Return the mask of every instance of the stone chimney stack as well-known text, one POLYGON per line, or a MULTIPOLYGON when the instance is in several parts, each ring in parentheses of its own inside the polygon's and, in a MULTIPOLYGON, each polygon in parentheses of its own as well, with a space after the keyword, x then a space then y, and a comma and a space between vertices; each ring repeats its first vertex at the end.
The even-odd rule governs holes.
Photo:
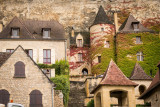
POLYGON ((0 22, 0 32, 2 32, 3 28, 3 22, 0 22))
POLYGON ((114 12, 114 21, 116 33, 118 32, 118 27, 119 29, 118 25, 118 21, 117 12, 114 12))
POLYGON ((74 28, 72 26, 71 35, 73 38, 75 35, 74 28))

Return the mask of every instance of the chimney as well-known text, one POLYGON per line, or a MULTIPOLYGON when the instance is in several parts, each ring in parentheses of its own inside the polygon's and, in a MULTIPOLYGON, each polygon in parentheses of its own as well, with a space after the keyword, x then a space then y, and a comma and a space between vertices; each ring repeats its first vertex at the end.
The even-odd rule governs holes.
POLYGON ((114 12, 114 21, 116 33, 118 32, 118 23, 117 12, 114 12))
POLYGON ((73 38, 75 35, 74 28, 72 26, 71 35, 73 38))
POLYGON ((0 32, 2 32, 3 28, 3 22, 0 22, 0 32))

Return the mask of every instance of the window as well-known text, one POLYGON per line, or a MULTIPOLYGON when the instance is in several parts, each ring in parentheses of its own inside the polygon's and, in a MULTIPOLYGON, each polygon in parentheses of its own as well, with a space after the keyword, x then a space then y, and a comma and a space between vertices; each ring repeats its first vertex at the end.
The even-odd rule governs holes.
POLYGON ((15 49, 6 49, 6 52, 12 53, 14 50, 15 49))
POLYGON ((38 90, 33 90, 30 94, 30 107, 43 107, 42 100, 42 93, 38 90))
POLYGON ((132 24, 134 31, 139 31, 139 22, 132 22, 132 24))
POLYGON ((19 61, 14 65, 15 67, 15 72, 14 77, 25 77, 25 64, 23 62, 19 61))
POLYGON ((49 28, 45 28, 44 30, 43 28, 43 38, 50 38, 50 29, 49 28))
POLYGON ((98 63, 101 63, 101 56, 98 56, 98 63))
POLYGON ((19 33, 20 29, 18 28, 12 28, 12 32, 11 36, 14 38, 18 38, 19 37, 19 33))
POLYGON ((7 107, 8 102, 9 104, 9 99, 10 95, 8 91, 3 89, 1 90, 0 91, 0 104, 5 104, 6 107, 7 107))
POLYGON ((82 53, 78 53, 78 61, 81 61, 79 62, 83 61, 82 57, 82 53))
POLYGON ((104 31, 104 28, 101 28, 101 31, 104 31))
POLYGON ((49 49, 44 49, 43 52, 43 63, 46 64, 51 64, 51 50, 49 49))
POLYGON ((104 47, 107 48, 111 47, 110 46, 109 41, 105 41, 104 47))
POLYGON ((88 75, 88 70, 85 68, 83 68, 82 73, 84 75, 88 75))
POLYGON ((82 47, 82 39, 78 39, 77 42, 77 47, 82 47))
POLYGON ((50 74, 51 70, 52 69, 43 69, 43 72, 46 74, 50 74))
POLYGON ((144 85, 140 85, 139 88, 139 90, 140 96, 146 89, 144 85))
POLYGON ((138 52, 137 55, 137 61, 143 61, 143 53, 142 52, 138 52))
POLYGON ((136 44, 141 44, 142 42, 141 41, 141 37, 140 36, 136 36, 136 44))
POLYGON ((33 50, 31 49, 25 49, 25 51, 32 59, 33 57, 33 50))

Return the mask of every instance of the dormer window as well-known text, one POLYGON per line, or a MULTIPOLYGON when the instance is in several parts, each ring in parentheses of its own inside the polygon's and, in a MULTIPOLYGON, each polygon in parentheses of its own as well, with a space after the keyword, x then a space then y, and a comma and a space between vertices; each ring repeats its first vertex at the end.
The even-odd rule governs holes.
POLYGON ((139 22, 132 22, 132 24, 134 31, 139 31, 139 22))
POLYGON ((82 47, 82 39, 78 39, 77 42, 77 47, 82 47))
POLYGON ((12 38, 19 38, 19 36, 20 28, 12 28, 11 34, 12 38))
POLYGON ((79 33, 76 38, 76 43, 77 47, 83 47, 83 45, 84 41, 82 35, 79 33))
POLYGON ((51 32, 50 28, 43 28, 43 38, 50 38, 50 30, 51 32))

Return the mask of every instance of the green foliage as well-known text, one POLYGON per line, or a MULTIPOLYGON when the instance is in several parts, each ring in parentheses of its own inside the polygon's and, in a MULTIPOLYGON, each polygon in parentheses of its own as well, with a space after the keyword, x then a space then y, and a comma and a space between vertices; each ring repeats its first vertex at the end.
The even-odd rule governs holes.
POLYGON ((44 69, 51 68, 49 69, 54 68, 55 68, 56 74, 57 75, 64 75, 69 73, 69 65, 68 61, 63 60, 59 60, 58 62, 58 60, 54 63, 56 64, 39 64, 37 65, 41 68, 46 68, 44 69))
POLYGON ((151 71, 152 71, 154 76, 157 71, 157 67, 156 66, 157 64, 160 60, 160 41, 159 36, 158 34, 146 33, 136 33, 134 34, 119 34, 117 40, 117 45, 118 43, 117 50, 118 48, 117 55, 117 63, 120 68, 124 73, 125 75, 129 77, 134 67, 136 62, 138 62, 149 76, 150 72, 151 71), (137 55, 136 57, 137 52, 139 52, 141 51, 143 52, 144 60, 145 61, 137 61, 137 55), (140 44, 135 44, 136 38, 136 36, 141 36, 142 43, 140 44))
POLYGON ((63 96, 63 100, 65 107, 67 107, 68 103, 69 97, 70 86, 69 77, 64 75, 59 75, 61 76, 57 76, 53 78, 51 78, 51 82, 52 81, 56 84, 56 88, 54 89, 58 90, 62 90, 63 96))
POLYGON ((101 40, 103 44, 106 37, 107 39, 110 43, 110 47, 108 48, 104 48, 104 44, 97 46, 92 46, 91 48, 93 47, 94 49, 90 49, 91 51, 89 52, 93 54, 92 55, 90 59, 94 60, 97 56, 99 53, 101 56, 101 63, 96 64, 92 66, 92 73, 95 74, 101 74, 106 71, 108 65, 112 57, 113 60, 115 60, 114 53, 114 40, 113 35, 110 35, 105 37, 101 40))
POLYGON ((150 103, 147 103, 143 104, 137 104, 136 107, 151 107, 151 104, 150 103))
POLYGON ((89 103, 88 101, 87 107, 94 107, 94 100, 92 99, 89 103))
POLYGON ((58 61, 58 59, 55 63, 56 66, 55 67, 56 75, 63 75, 69 73, 69 63, 67 61, 63 60, 58 61))

